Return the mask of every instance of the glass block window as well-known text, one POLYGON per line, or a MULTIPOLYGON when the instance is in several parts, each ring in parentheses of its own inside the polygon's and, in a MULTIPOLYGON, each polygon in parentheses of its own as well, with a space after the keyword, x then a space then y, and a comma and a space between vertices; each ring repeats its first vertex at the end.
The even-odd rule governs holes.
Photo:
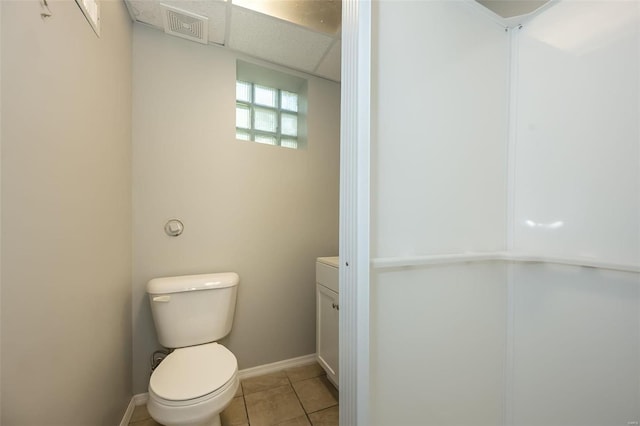
POLYGON ((299 96, 295 93, 250 82, 237 80, 236 85, 236 139, 243 140, 249 140, 260 143, 295 149, 299 149, 298 130, 298 116, 299 96))

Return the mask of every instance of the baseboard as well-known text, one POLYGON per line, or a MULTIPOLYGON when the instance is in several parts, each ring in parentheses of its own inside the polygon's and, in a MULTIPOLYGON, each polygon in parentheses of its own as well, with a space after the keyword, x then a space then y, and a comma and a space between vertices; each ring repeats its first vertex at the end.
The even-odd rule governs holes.
POLYGON ((120 426, 128 426, 134 411, 136 405, 134 401, 134 398, 132 398, 129 403, 122 419, 120 423, 120 426))
POLYGON ((140 393, 142 394, 137 394, 133 396, 132 401, 133 401, 135 406, 144 405, 146 404, 149 398, 149 397, 148 393, 140 393))
POLYGON ((271 373, 290 368, 311 364, 316 361, 316 353, 307 355, 263 365, 241 370, 237 373, 240 380, 271 373))
POLYGON ((142 394, 138 394, 134 395, 131 399, 121 422, 120 421, 120 426, 128 426, 131 419, 136 406, 143 405, 148 401, 148 393, 144 393, 142 394))
MULTIPOLYGON (((316 353, 271 363, 246 369, 240 370, 239 369, 238 376, 240 380, 258 376, 275 372, 290 368, 311 364, 316 361, 316 353)), ((120 426, 128 426, 136 406, 143 405, 147 403, 149 397, 148 393, 144 393, 133 395, 120 424, 120 426)))

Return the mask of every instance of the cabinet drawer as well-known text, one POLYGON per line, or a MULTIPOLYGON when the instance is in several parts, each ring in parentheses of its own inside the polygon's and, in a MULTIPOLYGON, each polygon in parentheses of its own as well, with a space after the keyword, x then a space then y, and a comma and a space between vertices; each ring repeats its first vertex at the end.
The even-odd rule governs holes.
POLYGON ((322 263, 318 262, 316 265, 316 282, 324 286, 337 293, 339 292, 339 273, 338 268, 322 263))

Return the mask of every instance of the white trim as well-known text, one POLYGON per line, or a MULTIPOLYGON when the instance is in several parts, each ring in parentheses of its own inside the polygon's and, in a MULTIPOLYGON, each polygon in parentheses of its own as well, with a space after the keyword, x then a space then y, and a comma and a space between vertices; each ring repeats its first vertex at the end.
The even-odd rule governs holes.
POLYGON ((518 79, 518 63, 519 43, 518 34, 520 29, 509 29, 508 34, 509 40, 508 67, 507 134, 507 156, 506 160, 507 174, 506 197, 506 250, 512 250, 515 248, 515 225, 516 203, 516 187, 517 137, 518 79))
POLYGON ((120 423, 120 426, 128 426, 134 411, 136 405, 142 405, 140 404, 136 404, 135 401, 135 397, 137 396, 133 396, 129 403, 122 419, 120 423))
POLYGON ((370 392, 370 266, 370 156, 371 134, 371 82, 372 4, 368 2, 360 2, 358 18, 358 25, 357 102, 357 145, 356 164, 357 168, 356 195, 357 200, 355 222, 357 231, 356 278, 355 310, 356 328, 356 409, 355 424, 361 426, 371 425, 369 408, 370 392))
POLYGON ((451 254, 433 255, 402 257, 396 257, 374 258, 371 260, 371 264, 374 269, 382 269, 404 267, 449 264, 467 262, 475 262, 501 260, 505 260, 505 253, 501 252, 488 252, 486 253, 467 253, 451 254))
POLYGON ((240 380, 280 371, 285 369, 290 368, 311 364, 316 361, 316 353, 306 355, 263 365, 241 370, 237 373, 240 380))
POLYGON ((148 401, 149 397, 149 393, 140 393, 142 394, 137 394, 132 397, 132 400, 135 406, 145 405, 148 401))
POLYGON ((375 258, 371 259, 371 266, 375 269, 380 269, 449 264, 468 262, 498 261, 531 263, 549 263, 605 269, 627 272, 640 273, 640 265, 618 263, 600 260, 592 258, 568 257, 558 257, 529 253, 507 252, 471 252, 469 253, 462 253, 405 257, 397 257, 375 258))
POLYGON ((371 116, 370 106, 371 90, 371 48, 372 2, 368 0, 343 0, 342 13, 341 128, 340 161, 340 234, 339 251, 340 260, 339 277, 339 303, 341 307, 339 320, 340 412, 339 424, 354 426, 365 426, 369 424, 369 363, 369 320, 369 267, 370 263, 369 246, 369 163, 370 130, 371 116))

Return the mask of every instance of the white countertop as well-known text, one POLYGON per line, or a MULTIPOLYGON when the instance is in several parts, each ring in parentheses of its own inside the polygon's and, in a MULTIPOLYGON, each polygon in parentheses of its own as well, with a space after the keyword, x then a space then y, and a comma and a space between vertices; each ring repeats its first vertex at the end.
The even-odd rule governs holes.
POLYGON ((323 263, 337 268, 339 267, 339 258, 340 257, 337 256, 333 257, 321 257, 317 258, 317 262, 323 263))

